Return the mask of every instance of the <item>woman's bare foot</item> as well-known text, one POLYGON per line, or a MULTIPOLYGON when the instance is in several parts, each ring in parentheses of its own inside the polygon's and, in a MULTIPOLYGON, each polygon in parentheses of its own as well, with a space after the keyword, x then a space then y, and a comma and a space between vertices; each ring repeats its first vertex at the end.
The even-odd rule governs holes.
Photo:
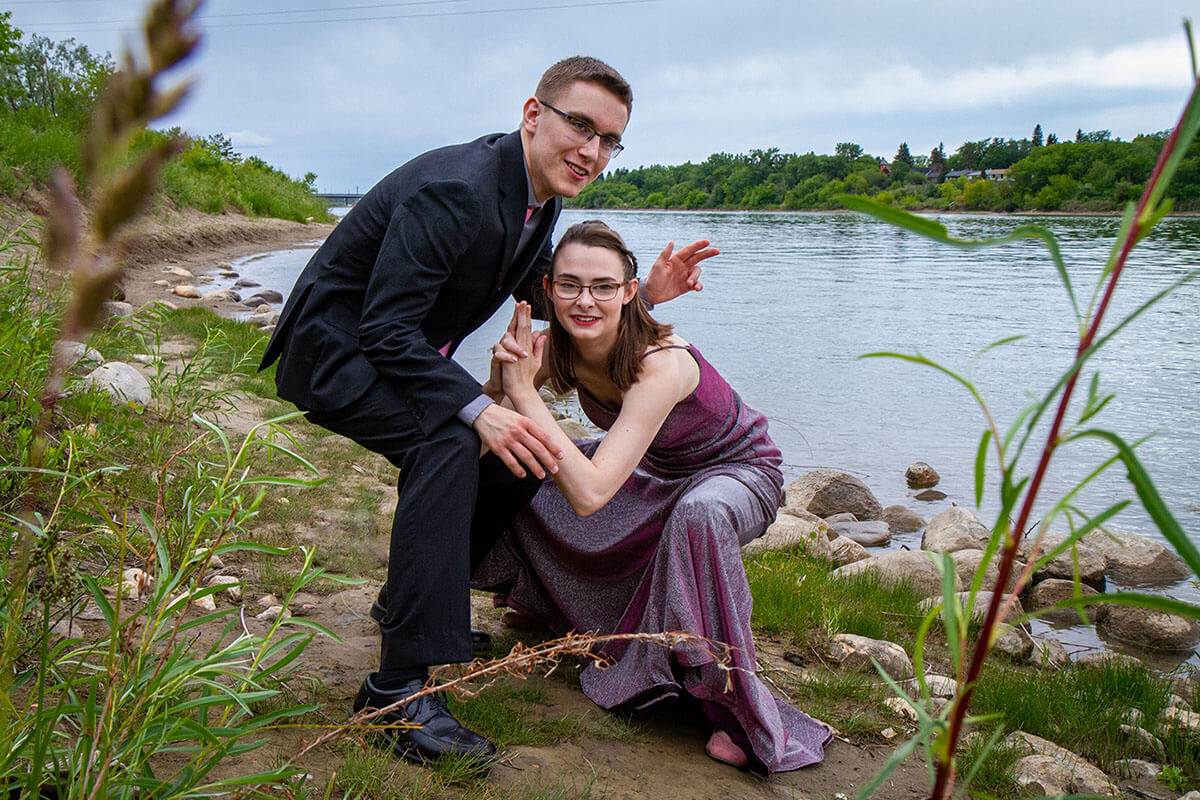
POLYGON ((718 730, 713 733, 705 747, 707 754, 714 759, 738 768, 744 768, 749 762, 749 757, 739 746, 735 744, 726 732, 718 730))

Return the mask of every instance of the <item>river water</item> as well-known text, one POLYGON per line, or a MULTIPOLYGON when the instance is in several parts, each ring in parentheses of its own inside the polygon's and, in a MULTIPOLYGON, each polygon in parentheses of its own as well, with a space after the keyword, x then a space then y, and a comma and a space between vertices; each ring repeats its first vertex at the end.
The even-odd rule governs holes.
MULTIPOLYGON (((893 359, 860 357, 880 350, 924 355, 974 382, 1001 428, 1006 430, 1022 407, 1046 392, 1071 362, 1078 333, 1068 294, 1043 244, 1031 239, 997 248, 950 248, 852 213, 564 211, 557 228, 598 216, 620 232, 640 259, 643 275, 667 240, 683 243, 709 237, 723 254, 704 263, 703 290, 659 307, 654 314, 698 347, 749 403, 769 416, 773 436, 783 452, 787 480, 815 467, 834 467, 861 477, 883 504, 904 503, 928 518, 953 503, 975 508, 973 474, 976 448, 986 423, 978 405, 962 386, 935 369, 893 359), (905 468, 915 460, 927 461, 941 474, 946 500, 930 503, 914 500, 903 479, 905 468), (979 355, 990 343, 1017 334, 1026 337, 979 355)), ((1168 296, 1116 335, 1084 374, 1099 370, 1101 391, 1116 397, 1090 425, 1112 429, 1130 441, 1150 437, 1137 450, 1167 503, 1193 540, 1200 541, 1200 285, 1194 282, 1168 296)), ((1118 229, 1115 217, 935 216, 958 238, 996 237, 1031 221, 1057 234, 1080 306, 1086 309, 1118 229)), ((1107 317, 1107 328, 1200 263, 1200 219, 1170 217, 1134 251, 1107 317)), ((1078 507, 1091 515, 1124 498, 1135 501, 1112 526, 1158 537, 1119 466, 1112 468, 1079 496, 1078 507)), ((1082 442, 1060 448, 1046 483, 1041 512, 1112 453, 1104 444, 1082 442)), ((285 294, 313 250, 297 249, 242 260, 234 269, 285 294)), ((497 339, 508 317, 504 310, 463 344, 455 358, 481 379, 486 375, 488 346, 497 339)), ((993 459, 979 516, 990 526, 998 508, 993 459)), ((1044 424, 1032 438, 1021 466, 1028 475, 1044 438, 1044 424)), ((1169 593, 1198 601, 1197 591, 1183 583, 1169 593)), ((1068 420, 1077 419, 1087 384, 1082 384, 1068 420)), ((917 548, 919 534, 895 543, 917 548)))

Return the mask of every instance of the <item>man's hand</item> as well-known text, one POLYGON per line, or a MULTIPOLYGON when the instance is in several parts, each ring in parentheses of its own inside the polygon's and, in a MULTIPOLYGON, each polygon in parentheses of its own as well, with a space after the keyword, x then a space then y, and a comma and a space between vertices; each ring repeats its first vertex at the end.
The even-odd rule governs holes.
POLYGON ((689 291, 702 291, 700 262, 719 253, 718 249, 709 247, 709 240, 700 240, 675 251, 673 242, 669 242, 653 264, 645 280, 646 299, 655 305, 671 300, 689 291))
POLYGON ((497 455, 516 477, 523 479, 526 475, 525 467, 540 479, 544 478, 547 470, 552 474, 558 471, 557 460, 564 457, 564 453, 555 446, 551 437, 530 419, 512 410, 493 403, 483 410, 475 420, 473 427, 486 447, 497 455))

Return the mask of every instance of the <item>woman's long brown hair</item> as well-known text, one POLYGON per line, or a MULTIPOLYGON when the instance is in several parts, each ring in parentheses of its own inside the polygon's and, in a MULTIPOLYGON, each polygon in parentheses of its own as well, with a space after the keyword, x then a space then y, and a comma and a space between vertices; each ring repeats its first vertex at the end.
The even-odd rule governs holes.
MULTIPOLYGON (((646 348, 663 342, 671 333, 673 327, 652 318, 639 296, 622 306, 615 346, 609 356, 608 377, 623 393, 637 380, 646 348)), ((551 280, 560 254, 566 246, 573 244, 607 249, 619 254, 624 265, 623 281, 627 283, 637 277, 637 260, 619 235, 604 223, 597 220, 587 220, 574 225, 566 230, 555 249, 550 272, 551 280)), ((549 306, 549 379, 554 390, 560 393, 579 386, 574 369, 574 347, 569 335, 553 311, 552 285, 546 280, 544 288, 549 306)))

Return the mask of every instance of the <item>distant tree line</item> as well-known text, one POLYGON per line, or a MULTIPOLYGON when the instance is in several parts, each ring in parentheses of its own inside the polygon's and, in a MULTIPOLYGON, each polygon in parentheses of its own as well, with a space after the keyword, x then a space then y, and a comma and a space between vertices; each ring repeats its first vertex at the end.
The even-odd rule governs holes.
MULTIPOLYGON (((783 154, 776 148, 752 150, 747 154, 716 153, 701 163, 612 170, 587 187, 567 205, 582 208, 753 209, 836 209, 839 195, 854 194, 912 210, 1033 211, 1110 212, 1139 197, 1169 131, 1143 134, 1128 142, 1113 138, 1108 130, 1087 132, 1077 130, 1073 139, 1060 142, 1055 134, 1044 135, 1039 123, 1027 139, 992 138, 965 142, 950 156, 941 144, 928 155, 912 155, 906 141, 901 143, 891 161, 866 153, 854 142, 837 142, 833 155, 783 154)), ((1200 144, 1192 144, 1169 191, 1179 210, 1200 210, 1200 144)))

